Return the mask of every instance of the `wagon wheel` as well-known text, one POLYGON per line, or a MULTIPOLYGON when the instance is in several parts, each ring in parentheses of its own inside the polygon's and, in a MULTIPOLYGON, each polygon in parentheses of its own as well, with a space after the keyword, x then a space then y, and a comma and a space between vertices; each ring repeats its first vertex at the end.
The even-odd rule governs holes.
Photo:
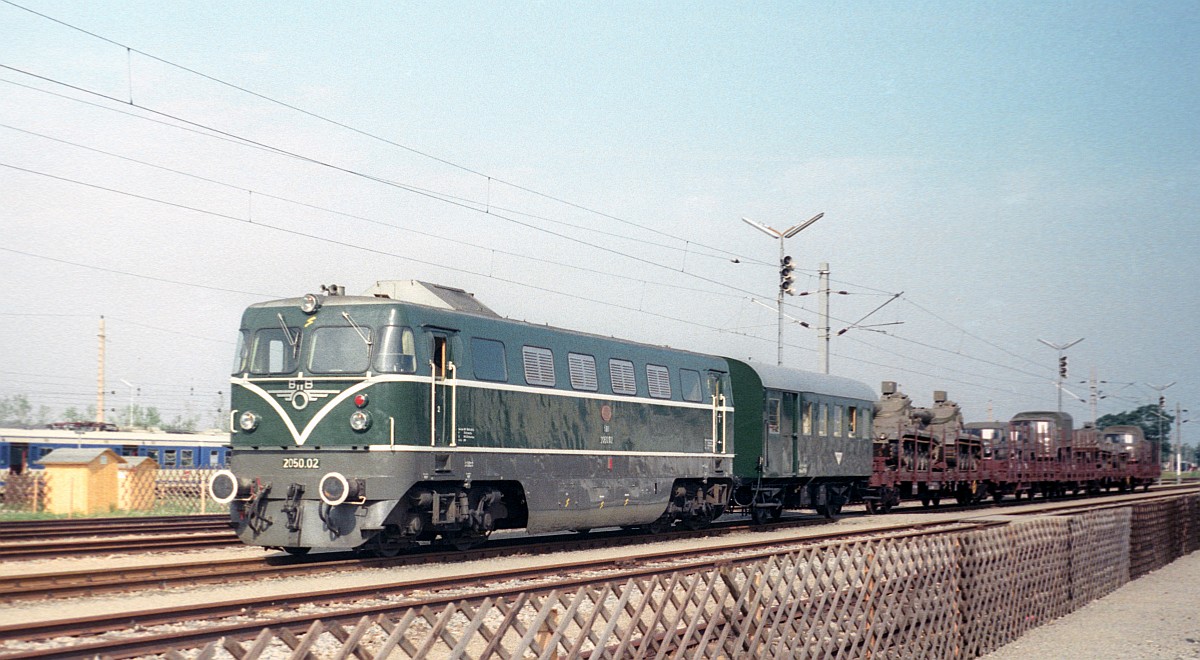
POLYGON ((766 525, 774 517, 772 510, 775 507, 769 507, 754 505, 751 509, 751 516, 752 522, 756 525, 766 525))
POLYGON ((873 515, 878 513, 882 513, 883 506, 881 501, 875 500, 865 500, 864 502, 865 508, 867 513, 873 515))
POLYGON ((816 511, 830 521, 836 521, 842 509, 842 502, 836 498, 823 505, 819 505, 816 507, 816 511))

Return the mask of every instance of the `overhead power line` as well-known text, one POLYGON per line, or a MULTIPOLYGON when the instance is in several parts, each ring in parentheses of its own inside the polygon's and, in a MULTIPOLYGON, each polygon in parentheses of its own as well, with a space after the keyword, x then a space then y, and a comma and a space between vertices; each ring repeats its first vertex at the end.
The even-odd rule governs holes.
MULTIPOLYGON (((620 223, 647 232, 703 248, 730 257, 740 256, 727 250, 687 239, 611 214, 495 176, 422 150, 381 136, 236 84, 120 42, 91 31, 8 0, 0 0, 13 7, 125 50, 127 54, 134 53, 204 79, 362 136, 485 179, 489 182, 505 186, 590 214, 620 223)), ((137 105, 130 97, 127 101, 129 105, 137 105)), ((152 112, 157 112, 143 106, 137 106, 152 112)), ((125 101, 109 97, 120 102, 125 101)))

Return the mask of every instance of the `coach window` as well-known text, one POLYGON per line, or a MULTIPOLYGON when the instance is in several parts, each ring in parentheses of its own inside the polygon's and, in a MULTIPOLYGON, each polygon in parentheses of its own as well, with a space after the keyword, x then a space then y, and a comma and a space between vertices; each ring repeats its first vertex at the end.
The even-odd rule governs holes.
POLYGON ((545 348, 529 346, 523 346, 522 351, 525 380, 530 385, 554 387, 556 383, 553 356, 552 352, 545 348))
POLYGON ((260 329, 255 334, 254 344, 250 359, 251 363, 250 371, 254 374, 276 374, 291 373, 296 370, 296 361, 297 353, 295 349, 299 344, 300 332, 299 328, 288 328, 285 336, 283 327, 281 327, 260 329))
POLYGON ((825 402, 819 405, 818 426, 818 435, 823 436, 827 436, 829 433, 829 406, 825 402))
POLYGON ((767 401, 767 409, 766 411, 768 434, 778 434, 780 431, 780 399, 776 398, 769 398, 767 401))
POLYGON ((146 451, 146 456, 150 458, 156 462, 156 463, 160 462, 159 455, 159 450, 155 449, 150 449, 146 451))
POLYGON ((380 339, 374 368, 381 373, 414 373, 416 369, 415 342, 413 331, 409 327, 387 325, 380 329, 380 339))
POLYGON ((847 436, 851 438, 857 437, 858 425, 858 420, 857 418, 859 409, 853 406, 847 407, 847 415, 848 429, 847 436))
POLYGON ((595 356, 585 354, 569 353, 568 358, 569 375, 572 388, 577 390, 594 392, 598 390, 598 382, 595 356))
POLYGON ((637 391, 635 371, 633 363, 626 360, 614 359, 610 359, 609 363, 611 387, 614 394, 623 395, 636 395, 637 391))
POLYGON ((672 395, 668 368, 660 365, 647 365, 646 369, 649 395, 654 398, 669 399, 672 395))
POLYGON ((220 460, 219 456, 220 454, 219 450, 210 450, 209 457, 209 466, 216 466, 220 464, 220 460))
POLYGON ((180 463, 181 467, 194 467, 194 450, 185 449, 180 451, 180 463))
POLYGON ((502 342, 495 340, 473 337, 471 343, 473 369, 475 377, 480 380, 503 382, 507 382, 507 372, 505 360, 505 348, 502 342))
POLYGON ((833 428, 835 437, 842 437, 844 410, 843 406, 839 405, 835 405, 833 409, 833 428))
POLYGON ((701 378, 699 372, 688 369, 679 369, 681 389, 681 393, 684 400, 692 402, 701 402, 703 396, 701 378))
POLYGON ((164 460, 163 458, 164 467, 176 467, 176 450, 164 450, 164 460))
POLYGON ((368 370, 370 363, 370 353, 371 329, 362 327, 338 326, 316 328, 307 341, 308 351, 308 372, 324 374, 358 374, 368 370))
POLYGON ((811 402, 804 402, 802 409, 802 431, 803 435, 810 436, 813 430, 813 426, 814 404, 811 402))

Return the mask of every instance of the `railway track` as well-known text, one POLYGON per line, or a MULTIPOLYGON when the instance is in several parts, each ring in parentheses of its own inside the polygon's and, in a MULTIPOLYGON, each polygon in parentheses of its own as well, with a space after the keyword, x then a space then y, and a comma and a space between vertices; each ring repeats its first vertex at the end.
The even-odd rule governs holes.
MULTIPOLYGON (((360 555, 350 552, 326 553, 300 557, 284 556, 203 560, 181 563, 96 568, 82 571, 66 571, 0 576, 0 602, 7 602, 88 596, 145 589, 162 589, 185 585, 227 583, 243 580, 302 576, 372 568, 393 568, 405 566, 481 560, 509 556, 516 552, 529 555, 545 555, 562 552, 622 546, 636 546, 651 540, 658 541, 709 537, 747 531, 752 527, 744 522, 728 522, 697 531, 679 530, 651 537, 621 530, 576 534, 559 534, 531 542, 529 537, 494 539, 481 547, 465 551, 435 546, 426 546, 394 557, 380 558, 360 555)), ((753 528, 760 531, 779 530, 825 524, 824 518, 788 518, 774 524, 753 528)))
POLYGON ((103 535, 152 534, 171 532, 200 532, 228 530, 228 514, 214 515, 191 515, 132 518, 107 518, 52 520, 11 521, 0 523, 0 537, 6 541, 27 540, 103 535))
POLYGON ((634 552, 620 557, 570 562, 552 561, 521 569, 513 568, 448 577, 440 576, 260 598, 252 597, 210 603, 84 617, 0 627, 0 644, 73 637, 78 643, 0 653, 2 658, 71 658, 94 655, 120 657, 158 653, 207 643, 223 638, 246 639, 254 637, 263 627, 303 629, 316 621, 352 621, 400 607, 439 607, 463 597, 462 591, 469 588, 472 598, 507 597, 532 591, 579 587, 604 581, 652 575, 670 569, 696 569, 714 566, 733 560, 748 561, 784 552, 790 547, 866 535, 916 536, 940 533, 950 529, 970 529, 1006 524, 998 521, 940 522, 894 525, 851 531, 842 530, 788 539, 743 539, 721 545, 682 550, 634 552), (134 629, 130 634, 106 639, 85 639, 90 635, 134 629), (305 605, 304 613, 280 610, 305 605), (171 624, 188 623, 184 631, 171 624))
MULTIPOLYGON (((537 556, 527 568, 477 572, 466 575, 429 577, 314 591, 304 591, 161 608, 0 626, 0 658, 105 656, 126 657, 202 645, 224 637, 246 641, 265 627, 301 631, 318 619, 326 622, 351 621, 398 608, 424 606, 436 608, 463 597, 463 589, 470 589, 471 599, 553 589, 662 572, 665 566, 680 568, 709 566, 716 562, 771 556, 794 546, 871 535, 918 535, 1006 524, 1002 518, 988 517, 987 509, 974 509, 975 519, 879 525, 851 530, 832 528, 822 533, 782 538, 740 537, 734 541, 690 549, 661 551, 633 548, 617 557, 567 563, 537 556), (92 636, 110 632, 102 640, 92 636)), ((242 578, 397 566, 405 564, 445 561, 448 573, 463 562, 515 554, 517 547, 524 554, 549 553, 570 549, 562 539, 532 546, 526 540, 514 539, 474 551, 433 552, 389 559, 336 558, 320 562, 321 556, 301 558, 284 557, 246 562, 200 562, 172 567, 144 567, 140 578, 131 573, 107 578, 90 571, 91 579, 124 582, 124 588, 206 581, 223 583, 242 578), (201 565, 209 578, 197 578, 201 565)), ((50 597, 108 589, 104 585, 66 584, 71 580, 87 581, 84 573, 23 577, 25 590, 52 589, 57 578, 62 589, 50 597)), ((1086 500, 1041 502, 1035 515, 1066 514, 1082 510, 1128 506, 1130 498, 1118 500, 1086 500)), ((593 547, 639 543, 647 538, 626 535, 622 543, 603 533, 574 538, 593 547)), ((1180 489, 1168 488, 1158 492, 1134 496, 1140 502, 1179 495, 1180 489)), ((777 527, 820 525, 821 519, 786 520, 777 527)), ((746 525, 731 525, 708 534, 744 530, 746 525)), ((686 538, 696 532, 683 532, 675 538, 686 538)))
POLYGON ((181 516, 129 519, 115 518, 57 521, 23 521, 0 523, 0 560, 32 559, 116 553, 137 553, 185 550, 234 545, 239 541, 227 523, 227 515, 213 516, 181 516))
MULTIPOLYGON (((614 530, 584 535, 571 534, 555 535, 533 543, 526 537, 493 540, 482 547, 466 551, 451 550, 427 546, 392 558, 375 558, 347 552, 318 554, 305 557, 282 556, 208 560, 181 563, 110 567, 76 571, 60 571, 35 574, 0 576, 0 602, 62 598, 124 592, 142 589, 163 589, 184 585, 222 583, 241 580, 293 577, 367 568, 385 568, 504 557, 515 551, 533 555, 644 543, 648 537, 614 530)), ((39 549, 28 557, 105 552, 127 552, 131 543, 139 551, 192 549, 226 545, 237 539, 225 540, 225 533, 218 533, 216 539, 194 536, 78 542, 80 547, 73 547, 71 542, 60 542, 39 549)), ((966 505, 946 505, 935 507, 906 506, 897 512, 916 514, 973 511, 1031 505, 1031 500, 1006 500, 1000 504, 966 505)), ((693 531, 680 530, 657 536, 655 540, 697 538, 747 531, 751 527, 743 521, 721 523, 705 530, 693 531)), ((763 531, 824 524, 822 518, 794 517, 754 529, 763 531)), ((1044 500, 1042 510, 1071 512, 1098 501, 1093 498, 1064 498, 1054 507, 1044 500)), ((1154 492, 1174 493, 1180 490, 1195 490, 1197 485, 1160 485, 1154 492)), ((222 516, 212 520, 196 521, 198 530, 211 525, 224 529, 222 516)), ((118 529, 106 519, 94 521, 96 529, 118 529)), ((164 519, 159 525, 170 530, 175 519, 164 519)), ((0 545, 0 558, 9 558, 4 545, 0 545)), ((859 516, 861 512, 851 511, 846 516, 859 516)), ((15 548, 12 556, 19 556, 20 548, 15 548)))

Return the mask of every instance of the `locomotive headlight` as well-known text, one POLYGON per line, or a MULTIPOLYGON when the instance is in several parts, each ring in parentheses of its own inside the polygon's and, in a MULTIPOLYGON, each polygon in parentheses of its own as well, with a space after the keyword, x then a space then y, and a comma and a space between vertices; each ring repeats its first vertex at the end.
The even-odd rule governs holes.
POLYGON ((257 428, 259 421, 259 416, 255 413, 251 411, 245 411, 239 418, 239 425, 242 430, 246 432, 252 432, 257 428))
POLYGON ((250 483, 238 479, 230 470, 220 470, 211 476, 208 484, 209 492, 214 501, 220 504, 227 504, 236 499, 246 497, 249 493, 250 483))
POLYGON ((350 480, 340 473, 336 472, 331 472, 324 475, 319 484, 319 496, 324 503, 334 507, 350 500, 361 500, 365 494, 365 487, 361 479, 350 480))
POLYGON ((370 413, 364 410, 356 410, 350 415, 349 420, 350 427, 357 432, 363 432, 370 428, 372 421, 370 413))
POLYGON ((316 295, 310 293, 304 296, 304 301, 301 305, 300 310, 306 314, 311 314, 317 311, 320 306, 320 302, 316 295))

